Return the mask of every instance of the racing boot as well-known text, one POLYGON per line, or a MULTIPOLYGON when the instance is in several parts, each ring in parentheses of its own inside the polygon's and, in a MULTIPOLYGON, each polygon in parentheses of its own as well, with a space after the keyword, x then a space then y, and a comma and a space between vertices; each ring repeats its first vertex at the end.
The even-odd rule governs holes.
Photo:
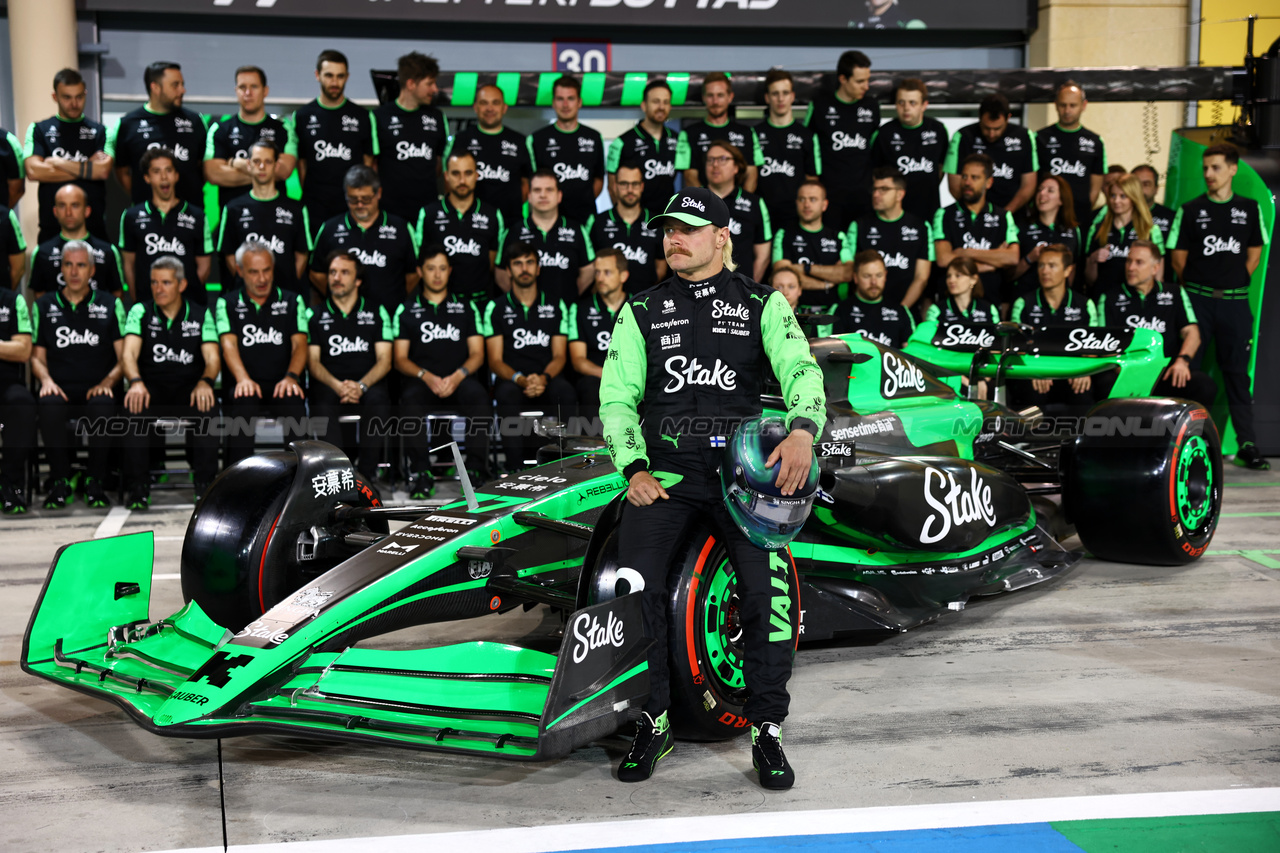
POLYGON ((435 477, 429 472, 424 471, 416 475, 412 478, 409 490, 411 500, 425 500, 430 498, 434 494, 435 488, 435 477))
POLYGON ((1253 442, 1245 442, 1240 445, 1235 458, 1236 463, 1249 469, 1263 471, 1270 470, 1270 463, 1266 460, 1253 442))
POLYGON ((17 515, 26 513, 28 509, 27 499, 21 488, 8 485, 4 487, 0 507, 5 515, 17 515))
POLYGON ((752 726, 753 764, 759 775, 760 784, 766 789, 783 790, 791 788, 795 780, 794 772, 785 756, 780 739, 780 725, 766 721, 760 727, 752 726))
POLYGON ((136 485, 129 491, 126 502, 126 507, 132 511, 144 511, 148 509, 150 500, 149 489, 140 485, 136 485))
POLYGON ((55 479, 50 485, 44 504, 45 510, 61 510, 67 507, 68 501, 73 500, 73 491, 70 482, 64 478, 55 479))
POLYGON ((669 753, 674 746, 667 715, 665 711, 656 718, 645 712, 637 723, 637 728, 631 748, 620 764, 618 770, 618 780, 624 782, 637 782, 649 779, 658 761, 669 753))
POLYGON ((83 498, 87 506, 91 508, 109 508, 112 504, 101 481, 94 477, 87 477, 84 482, 83 491, 83 498))

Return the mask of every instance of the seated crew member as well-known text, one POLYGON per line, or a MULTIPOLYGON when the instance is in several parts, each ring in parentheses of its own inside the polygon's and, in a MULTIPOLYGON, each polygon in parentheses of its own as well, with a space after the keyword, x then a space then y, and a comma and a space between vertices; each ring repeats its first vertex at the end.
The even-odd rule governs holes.
MULTIPOLYGON (((120 363, 125 317, 123 303, 104 291, 95 291, 89 286, 95 272, 91 248, 85 242, 73 241, 63 246, 61 266, 64 284, 61 290, 45 294, 36 303, 34 314, 34 345, 31 361, 32 374, 40 384, 37 403, 39 425, 50 470, 49 488, 44 505, 45 509, 64 509, 72 498, 71 473, 71 449, 80 442, 68 432, 68 420, 85 418, 92 422, 114 415, 116 405, 115 390, 123 372, 120 363)), ((86 505, 97 508, 110 506, 103 483, 107 473, 110 436, 104 429, 88 429, 88 476, 81 488, 86 505)))
MULTIPOLYGON (((1098 325, 1097 310, 1092 301, 1068 287, 1067 281, 1074 264, 1074 256, 1065 246, 1055 244, 1041 248, 1038 266, 1040 289, 1031 297, 1015 300, 1009 315, 1010 321, 1038 327, 1065 327, 1080 328, 1098 325)), ((1011 380, 1010 395, 1016 401, 1015 408, 1038 406, 1048 414, 1083 414, 1094 401, 1091 375, 1064 379, 1011 380)))
POLYGON ((837 305, 833 313, 834 323, 834 334, 859 333, 871 340, 892 347, 902 347, 914 329, 914 321, 909 310, 898 304, 893 304, 884 299, 884 293, 887 270, 879 253, 873 249, 856 254, 853 261, 855 292, 837 305))
POLYGON ((704 161, 706 172, 706 186, 724 201, 730 212, 730 228, 735 237, 735 262, 742 271, 758 281, 764 279, 769 267, 772 238, 772 229, 768 212, 761 198, 745 189, 744 176, 748 174, 747 161, 739 148, 722 139, 718 139, 707 149, 704 161))
POLYGON ((421 270, 422 289, 397 308, 393 321, 393 361, 395 369, 408 378, 401 381, 399 402, 403 415, 415 421, 415 428, 406 433, 405 444, 409 456, 411 500, 429 499, 434 489, 429 446, 436 439, 419 428, 427 414, 445 412, 463 416, 466 429, 464 464, 474 483, 487 478, 489 441, 488 428, 493 408, 487 391, 480 383, 478 373, 485 361, 484 338, 478 328, 474 302, 451 293, 449 287, 452 269, 445 246, 435 243, 423 248, 421 270))
POLYGON ((970 258, 954 257, 946 267, 946 281, 947 295, 931 305, 924 318, 927 322, 936 320, 939 324, 958 323, 981 324, 998 323, 1000 319, 998 308, 989 300, 983 298, 983 287, 977 262, 970 258))
POLYGON ((3 446, 0 456, 0 511, 7 515, 19 515, 28 510, 27 496, 24 490, 24 465, 36 442, 36 418, 35 401, 24 380, 23 367, 31 358, 33 331, 27 302, 16 290, 0 289, 0 442, 3 446))
POLYGON ((1011 297, 1005 293, 1003 271, 1016 267, 1019 251, 1018 233, 1011 214, 998 208, 987 199, 987 192, 992 184, 993 162, 986 154, 971 154, 963 160, 960 170, 961 195, 958 201, 938 211, 934 219, 933 232, 937 265, 945 270, 953 257, 969 257, 977 262, 986 292, 992 301, 1003 306, 1011 302, 1011 297))
MULTIPOLYGON (((932 271, 935 254, 931 224, 904 210, 903 203, 906 193, 906 178, 894 167, 879 167, 872 173, 871 212, 850 224, 845 235, 846 246, 853 255, 869 249, 879 251, 887 266, 886 298, 890 303, 898 302, 917 313, 932 271)), ((841 272, 844 281, 852 279, 852 264, 850 260, 841 272)))
POLYGON ((187 286, 182 260, 173 256, 161 256, 152 265, 150 273, 150 301, 136 303, 127 315, 121 360, 126 384, 124 407, 136 419, 124 442, 127 478, 127 506, 131 511, 149 508, 150 478, 148 459, 152 442, 152 433, 156 417, 178 417, 196 422, 186 428, 186 439, 193 465, 194 494, 197 502, 217 474, 217 436, 208 429, 208 419, 217 413, 214 384, 221 366, 213 311, 183 298, 187 286))
POLYGON ((519 416, 523 412, 538 411, 563 423, 575 415, 576 397, 572 385, 561 375, 566 363, 568 320, 564 303, 553 300, 539 288, 540 268, 537 249, 528 243, 514 241, 503 249, 511 291, 487 305, 484 324, 489 369, 497 376, 494 398, 501 421, 507 469, 515 470, 534 457, 542 439, 532 433, 532 424, 519 416))
POLYGON ((646 185, 643 171, 637 162, 624 162, 615 169, 611 181, 616 200, 614 207, 596 216, 588 229, 590 242, 597 255, 606 248, 619 249, 625 254, 629 274, 628 291, 635 293, 642 292, 668 276, 668 265, 663 255, 662 237, 658 229, 648 224, 649 212, 640 206, 646 185))
POLYGON ((62 231, 38 246, 32 258, 32 268, 27 288, 34 294, 42 294, 60 288, 61 255, 64 245, 73 240, 85 242, 94 256, 95 276, 90 283, 91 289, 104 289, 118 299, 123 296, 123 281, 122 262, 118 248, 107 241, 90 234, 86 218, 92 213, 87 205, 85 191, 76 183, 65 183, 54 195, 52 214, 62 231))
POLYGON ((807 338, 829 336, 832 331, 832 324, 828 322, 817 323, 809 319, 812 315, 830 314, 836 306, 800 306, 802 291, 799 273, 791 266, 776 268, 769 281, 774 289, 782 293, 792 311, 797 314, 797 320, 807 338))
POLYGON ((223 209, 216 248, 234 279, 224 284, 224 294, 242 285, 243 273, 236 264, 235 257, 240 247, 250 239, 266 244, 274 255, 273 271, 274 283, 285 290, 307 296, 310 289, 305 271, 310 247, 311 226, 307 212, 300 203, 281 192, 277 180, 280 173, 278 164, 282 156, 271 142, 259 141, 249 147, 247 160, 251 184, 248 190, 229 201, 223 209))
POLYGON ((847 243, 845 234, 824 225, 824 215, 828 205, 826 190, 818 179, 807 179, 798 188, 794 204, 796 211, 795 224, 787 228, 780 228, 775 232, 772 247, 772 270, 774 274, 783 269, 790 269, 799 277, 802 287, 801 303, 806 309, 823 308, 828 310, 847 294, 845 267, 853 258, 852 247, 847 243))
POLYGON ((539 256, 539 288, 553 304, 563 301, 567 306, 577 300, 590 286, 594 276, 592 265, 594 258, 587 225, 563 216, 560 209, 562 195, 555 173, 548 169, 539 169, 529 180, 528 214, 511 222, 508 232, 509 241, 498 257, 499 268, 495 274, 498 286, 505 293, 511 290, 505 247, 514 241, 532 245, 539 256))
POLYGON ((327 299, 311 313, 309 321, 309 358, 311 410, 313 417, 327 418, 326 430, 321 437, 340 446, 349 457, 356 456, 356 466, 368 484, 374 481, 382 433, 390 414, 390 397, 384 379, 392 366, 391 320, 386 308, 369 302, 361 292, 365 270, 355 253, 337 251, 328 258, 327 299), (343 415, 360 415, 358 443, 355 438, 356 426, 339 422, 343 415))
MULTIPOLYGON (((1061 244, 1072 252, 1073 257, 1080 254, 1083 236, 1075 220, 1075 209, 1071 186, 1063 177, 1056 175, 1045 175, 1040 178, 1033 201, 1017 221, 1020 251, 1019 261, 1014 270, 1011 288, 1006 288, 1013 300, 1033 296, 1039 287, 1037 266, 1040 252, 1046 245, 1061 244)), ((1076 287, 1074 267, 1068 286, 1076 287)))
MULTIPOLYGON (((622 250, 615 248, 601 248, 596 256, 594 290, 572 307, 568 348, 570 362, 577 375, 575 387, 581 417, 590 421, 590 429, 583 434, 600 435, 600 427, 598 423, 600 380, 618 310, 627 297, 626 287, 630 280, 630 262, 622 250)), ((620 188, 626 183, 627 172, 625 167, 618 171, 620 188)))
POLYGON ((149 285, 151 266, 159 257, 167 255, 177 256, 183 263, 188 289, 183 299, 205 305, 207 297, 205 286, 211 270, 212 238, 204 210, 178 196, 179 173, 173 152, 163 147, 149 149, 141 158, 139 168, 145 182, 150 189, 150 199, 127 209, 121 216, 119 242, 123 257, 124 275, 134 303, 150 300, 149 285))
POLYGON ((1085 268, 1085 279, 1088 284, 1088 293, 1096 300, 1100 295, 1117 288, 1125 281, 1127 256, 1130 245, 1136 240, 1147 240, 1153 242, 1162 254, 1164 249, 1163 235, 1155 225, 1142 193, 1141 183, 1137 176, 1125 174, 1119 177, 1105 188, 1106 206, 1090 229, 1086 244, 1088 253, 1085 268))
MULTIPOLYGON (((1163 264, 1159 248, 1153 241, 1138 240, 1130 244, 1125 268, 1126 282, 1100 296, 1097 303, 1100 325, 1150 329, 1159 333, 1163 340, 1165 357, 1171 360, 1151 390, 1151 396, 1191 399, 1210 409, 1217 394, 1217 385, 1206 373, 1190 368, 1202 342, 1189 295, 1175 282, 1162 282, 1156 277, 1163 264)), ((1112 383, 1115 374, 1104 374, 1112 383)))
POLYGON ((251 239, 243 243, 235 253, 234 265, 244 281, 244 288, 217 300, 215 322, 224 366, 223 411, 229 423, 226 460, 228 466, 253 454, 256 418, 290 419, 297 428, 306 415, 301 376, 308 360, 307 311, 303 297, 276 284, 274 272, 275 253, 267 243, 251 239))

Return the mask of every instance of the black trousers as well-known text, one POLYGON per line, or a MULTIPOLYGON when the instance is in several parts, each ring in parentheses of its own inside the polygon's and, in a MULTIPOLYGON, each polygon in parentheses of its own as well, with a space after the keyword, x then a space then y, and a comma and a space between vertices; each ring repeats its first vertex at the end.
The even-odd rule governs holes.
MULTIPOLYGON (((789 710, 789 695, 786 688, 791 672, 798 612, 789 564, 783 570, 771 567, 770 553, 754 546, 737 528, 724 505, 716 466, 720 454, 707 452, 699 463, 674 471, 684 478, 666 490, 670 498, 642 507, 625 504, 619 528, 619 562, 642 575, 645 585, 642 595, 645 636, 655 640, 648 662, 652 692, 643 709, 653 715, 668 710, 670 699, 668 608, 680 569, 672 565, 673 553, 696 522, 707 521, 727 549, 736 577, 745 648, 744 677, 750 694, 744 709, 747 718, 757 725, 764 722, 782 723, 789 710), (784 638, 770 639, 776 633, 770 621, 775 596, 786 592, 792 628, 784 638)), ((655 470, 670 470, 657 464, 655 470)))
MULTIPOLYGON (((223 404, 227 436, 226 465, 230 465, 251 455, 254 450, 254 426, 257 418, 289 419, 301 424, 307 416, 304 398, 294 396, 286 397, 252 397, 229 398, 223 404)), ((286 434, 286 444, 289 440, 305 438, 305 433, 286 434)), ((260 383, 264 393, 269 395, 275 386, 260 383)), ((234 380, 230 387, 234 389, 234 380)), ((224 382, 224 389, 228 387, 224 382)))
POLYGON ((1217 340, 1217 362, 1222 372, 1230 416, 1240 443, 1256 441, 1249 365, 1253 336, 1254 318, 1248 299, 1218 299, 1187 293, 1196 317, 1202 340, 1202 345, 1192 366, 1198 369, 1210 342, 1217 340))
MULTIPOLYGON (((489 428, 493 412, 493 404, 487 392, 474 377, 469 376, 463 379, 448 398, 440 398, 422 381, 405 375, 400 397, 400 416, 414 420, 417 427, 428 414, 455 414, 464 416, 466 435, 464 450, 466 468, 487 474, 489 445, 489 428)), ((423 428, 410 428, 402 433, 408 454, 411 472, 417 474, 430 468, 430 445, 436 440, 423 428)))
POLYGON ((108 471, 108 455, 112 440, 108 422, 117 412, 118 399, 114 396, 87 397, 90 385, 63 385, 59 383, 68 399, 55 395, 39 397, 37 401, 38 420, 52 479, 64 479, 70 477, 73 448, 78 447, 81 430, 88 436, 88 475, 104 480, 108 471), (73 420, 77 422, 73 429, 68 429, 68 422, 73 420))
POLYGON ((590 426, 581 430, 584 434, 596 436, 601 434, 602 430, 595 422, 599 415, 601 377, 578 375, 575 384, 575 389, 578 400, 578 415, 589 422, 590 426))
POLYGON ((0 486, 21 488, 24 481, 24 464, 36 442, 36 403, 30 391, 24 384, 14 382, 0 388, 0 440, 3 444, 0 460, 0 486))
POLYGON ((537 450, 546 440, 533 433, 531 420, 518 418, 522 411, 542 410, 545 416, 565 422, 576 414, 577 399, 572 385, 562 376, 556 376, 549 381, 543 393, 536 397, 528 397, 520 386, 510 380, 499 380, 494 391, 497 412, 501 419, 501 430, 508 468, 519 466, 524 460, 535 458, 537 450))
POLYGON ((218 437, 209 427, 218 414, 216 405, 208 412, 200 412, 190 401, 194 386, 169 386, 153 384, 147 386, 151 397, 149 405, 136 415, 130 414, 130 428, 123 441, 125 466, 125 481, 132 488, 148 491, 150 485, 151 451, 163 440, 156 428, 157 418, 179 418, 191 421, 192 425, 185 429, 185 440, 188 454, 192 462, 194 483, 209 484, 217 474, 218 437))
POLYGON ((1038 407, 1049 417, 1077 417, 1085 415, 1096 399, 1095 386, 1099 379, 1095 376, 1090 388, 1082 393, 1076 393, 1066 379, 1054 379, 1048 392, 1035 391, 1031 380, 1010 380, 1009 385, 1010 396, 1015 408, 1038 407))
POLYGON ((359 471, 368 476, 375 474, 390 416, 390 399, 385 382, 378 382, 364 393, 359 403, 341 403, 337 394, 325 384, 313 381, 309 390, 312 418, 326 418, 327 422, 317 436, 340 447, 356 464, 359 471), (348 415, 361 415, 361 423, 340 423, 339 418, 348 415))

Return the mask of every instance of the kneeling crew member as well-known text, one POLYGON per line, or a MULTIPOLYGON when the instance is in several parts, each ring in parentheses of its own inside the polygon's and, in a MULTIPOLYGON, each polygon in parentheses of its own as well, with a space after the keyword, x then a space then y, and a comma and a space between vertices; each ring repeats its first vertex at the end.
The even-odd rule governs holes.
POLYGON ((309 323, 309 369, 312 380, 310 388, 313 415, 328 418, 325 439, 340 445, 350 459, 356 450, 355 427, 338 421, 344 415, 360 415, 357 467, 367 483, 372 483, 378 458, 380 433, 389 418, 390 398, 383 379, 390 370, 392 359, 392 337, 390 316, 384 307, 370 304, 361 292, 364 270, 355 253, 338 251, 331 254, 326 264, 328 271, 328 298, 312 312, 309 323))
POLYGON ((696 516, 708 515, 727 547, 737 575, 746 650, 745 677, 750 694, 744 712, 752 722, 753 754, 763 787, 789 788, 795 779, 781 747, 780 726, 786 716, 797 607, 791 602, 788 630, 770 628, 777 584, 790 587, 790 574, 739 530, 725 507, 718 471, 722 447, 741 421, 761 414, 760 398, 768 366, 782 379, 784 398, 793 401, 786 418, 790 433, 767 460, 768 467, 781 463, 776 482, 784 495, 792 495, 808 475, 814 441, 825 421, 825 397, 820 373, 784 296, 734 270, 729 208, 716 193, 704 188, 692 188, 673 196, 661 217, 665 255, 675 275, 621 306, 602 378, 601 407, 605 436, 614 464, 629 481, 628 500, 620 522, 620 561, 643 576, 645 636, 654 640, 648 661, 652 689, 630 750, 619 765, 619 780, 633 782, 649 778, 658 760, 671 750, 672 738, 666 714, 670 701, 667 616, 671 559, 696 516), (696 435, 680 424, 706 418, 725 424, 726 435, 696 435), (683 478, 665 489, 651 472, 673 472, 683 478))
POLYGON ((126 320, 122 362, 126 384, 125 409, 137 419, 124 442, 128 493, 127 508, 142 511, 149 506, 150 479, 149 464, 152 430, 157 416, 187 418, 197 422, 186 429, 186 437, 192 460, 195 498, 197 502, 217 474, 217 437, 208 428, 208 418, 215 413, 216 399, 213 388, 221 364, 213 312, 184 298, 187 283, 182 261, 174 256, 161 256, 151 266, 149 281, 151 301, 135 303, 126 320))

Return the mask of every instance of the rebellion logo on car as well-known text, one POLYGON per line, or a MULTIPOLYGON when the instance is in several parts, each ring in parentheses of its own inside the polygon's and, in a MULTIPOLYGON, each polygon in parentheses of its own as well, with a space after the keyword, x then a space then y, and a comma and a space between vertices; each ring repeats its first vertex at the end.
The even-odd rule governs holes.
POLYGON ((575 643, 572 655, 575 663, 582 663, 591 650, 611 645, 621 649, 624 644, 624 623, 614 615, 613 611, 609 611, 605 625, 601 625, 598 618, 586 613, 581 614, 574 620, 573 633, 575 643))
POLYGON ((922 392, 926 390, 926 386, 923 373, 917 366, 903 360, 891 352, 885 351, 882 357, 883 376, 882 397, 891 398, 908 391, 915 391, 922 392))
POLYGON ((970 482, 967 489, 960 484, 952 474, 933 467, 926 467, 923 496, 927 504, 935 510, 925 519, 919 538, 922 545, 942 541, 954 527, 981 520, 989 527, 995 527, 996 516, 992 501, 992 490, 975 468, 970 470, 970 482))

